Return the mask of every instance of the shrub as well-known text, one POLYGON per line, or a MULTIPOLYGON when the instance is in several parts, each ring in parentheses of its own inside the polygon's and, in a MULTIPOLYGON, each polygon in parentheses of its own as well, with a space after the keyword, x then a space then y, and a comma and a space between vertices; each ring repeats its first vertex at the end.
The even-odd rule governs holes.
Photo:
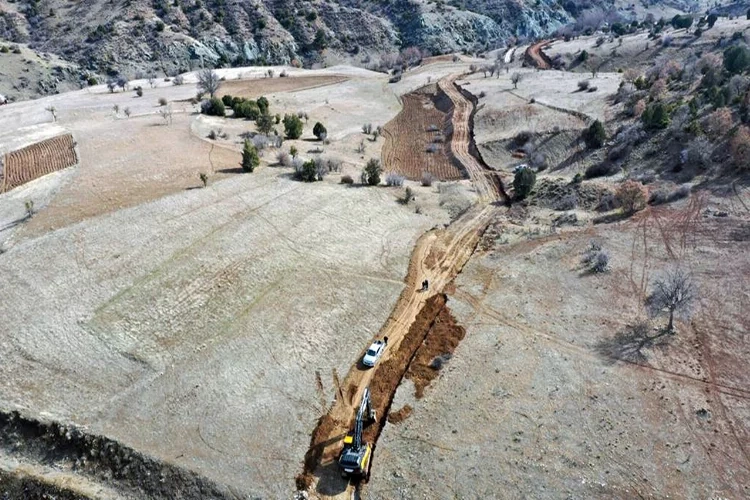
POLYGON ((647 197, 647 189, 640 183, 632 180, 628 180, 619 185, 615 195, 620 205, 626 214, 631 214, 643 209, 646 205, 647 197))
POLYGON ((268 99, 262 96, 256 100, 257 105, 259 108, 262 114, 267 114, 269 109, 269 103, 268 99))
POLYGON ((200 173, 199 174, 199 178, 202 183, 204 188, 206 188, 208 183, 208 175, 202 172, 200 173))
POLYGON ((579 80, 577 86, 578 84, 578 88, 580 91, 584 91, 588 89, 590 85, 590 81, 588 80, 579 80))
POLYGON ((160 106, 166 106, 168 102, 166 98, 162 97, 161 96, 158 100, 159 107, 160 106))
POLYGON ((558 211, 565 211, 574 210, 578 205, 578 196, 574 193, 569 193, 561 198, 555 203, 553 208, 558 211))
POLYGON ((723 63, 726 70, 732 74, 739 74, 745 71, 750 65, 750 49, 744 46, 736 45, 725 50, 723 56, 724 56, 723 63))
POLYGON ((135 90, 138 97, 142 97, 143 95, 143 89, 141 87, 137 87, 135 90))
POLYGON ((656 205, 673 202, 685 198, 689 196, 691 190, 689 185, 683 185, 678 188, 670 192, 664 189, 661 189, 652 193, 648 202, 651 205, 656 205))
POLYGON ((398 201, 404 205, 408 205, 413 198, 414 200, 414 195, 413 191, 410 187, 406 187, 403 197, 398 201))
POLYGON ((750 129, 742 125, 732 138, 730 142, 730 149, 735 166, 743 170, 750 170, 750 129))
POLYGON ((257 151, 255 147, 246 138, 243 148, 241 165, 243 170, 247 172, 253 172, 256 167, 260 164, 260 159, 257 151))
POLYGON ((596 273, 605 273, 608 269, 609 257, 607 253, 603 251, 599 251, 595 256, 592 261, 591 266, 591 270, 596 273))
POLYGON ((216 140, 218 136, 216 131, 212 129, 207 136, 208 138, 212 140, 216 140))
POLYGON ((327 135, 327 131, 325 127, 322 123, 318 122, 316 122, 313 129, 313 133, 318 140, 323 140, 327 135))
POLYGON ((513 182, 515 197, 520 200, 526 198, 532 190, 536 180, 536 174, 529 168, 521 168, 515 175, 513 182))
POLYGON ((176 75, 172 80, 173 85, 178 86, 179 86, 184 84, 184 79, 183 75, 176 75))
POLYGON ((254 101, 247 100, 240 102, 236 103, 233 108, 234 112, 233 116, 237 118, 244 118, 252 120, 257 120, 261 114, 260 109, 254 101))
POLYGON ((732 111, 728 108, 724 107, 716 110, 707 117, 706 122, 706 131, 710 137, 716 139, 724 135, 732 128, 733 124, 732 111))
POLYGON ((670 123, 669 113, 666 107, 663 103, 658 102, 650 105, 644 110, 641 116, 641 120, 646 128, 651 130, 658 129, 664 129, 668 127, 670 123))
POLYGON ((532 133, 529 131, 521 131, 516 134, 513 139, 513 148, 519 148, 525 145, 530 141, 532 137, 532 133))
POLYGON ((434 175, 428 172, 423 172, 421 178, 421 185, 427 187, 432 186, 432 185, 435 180, 435 179, 434 175))
POLYGON ((223 103, 218 97, 213 97, 208 100, 201 102, 201 113, 203 114, 215 116, 225 116, 225 107, 223 103))
POLYGON ((396 173, 388 173, 386 176, 386 185, 390 187, 402 187, 405 180, 405 177, 396 173))
POLYGON ((379 159, 371 158, 367 163, 362 173, 361 179, 363 184, 374 186, 380 184, 380 177, 382 169, 379 159))
POLYGON ((690 15, 675 15, 671 21, 671 25, 676 29, 686 29, 693 25, 693 17, 690 15))
POLYGON ((368 135, 372 133, 372 125, 371 123, 367 123, 362 126, 362 131, 363 133, 368 135))
POLYGON ((230 95, 227 94, 221 97, 223 103, 224 103, 225 107, 232 108, 233 108, 235 103, 234 98, 230 95))
POLYGON ((292 159, 289 153, 285 151, 278 151, 277 156, 277 161, 279 165, 287 167, 290 167, 292 163, 292 159))
POLYGON ((590 86, 587 90, 587 92, 592 93, 597 91, 598 89, 598 87, 596 86, 590 86))
POLYGON ((589 128, 584 131, 583 136, 586 146, 590 149, 596 149, 601 147, 606 139, 606 133, 600 120, 595 120, 589 128))
POLYGON ((434 143, 430 143, 432 144, 428 144, 426 148, 426 152, 430 153, 434 153, 438 151, 440 149, 438 145, 434 143))
POLYGON ((273 129, 274 122, 273 117, 265 113, 261 113, 256 119, 257 128, 259 132, 267 135, 270 134, 273 129))
POLYGON ((314 160, 309 160, 299 165, 300 164, 295 165, 295 178, 301 181, 306 182, 315 182, 318 178, 316 164, 314 160))
POLYGON ((601 162, 590 166, 587 168, 584 175, 586 179, 590 179, 598 177, 613 175, 619 172, 620 168, 616 164, 608 162, 601 162))
POLYGON ((350 185, 354 183, 354 182, 353 178, 349 175, 343 175, 340 182, 343 184, 348 184, 350 185))
POLYGON ((301 136, 303 128, 302 122, 298 116, 290 114, 286 114, 283 120, 285 132, 286 137, 290 139, 297 139, 301 136))

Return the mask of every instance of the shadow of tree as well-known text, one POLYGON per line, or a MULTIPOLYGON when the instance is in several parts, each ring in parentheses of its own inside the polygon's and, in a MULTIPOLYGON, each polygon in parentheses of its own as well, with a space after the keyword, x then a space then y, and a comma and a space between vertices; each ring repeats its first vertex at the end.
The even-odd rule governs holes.
POLYGON ((648 322, 638 322, 617 333, 614 337, 603 339, 595 345, 595 351, 612 365, 618 361, 625 361, 637 363, 643 363, 649 359, 646 351, 656 349, 665 350, 671 342, 673 335, 665 329, 659 331, 654 335, 650 335, 652 330, 648 322))

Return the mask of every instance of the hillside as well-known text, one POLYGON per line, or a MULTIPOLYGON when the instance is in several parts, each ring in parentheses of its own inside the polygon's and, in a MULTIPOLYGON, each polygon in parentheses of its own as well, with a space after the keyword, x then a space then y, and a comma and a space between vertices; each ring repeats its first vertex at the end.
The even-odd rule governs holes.
POLYGON ((51 53, 78 67, 62 78, 32 61, 21 69, 8 71, 0 82, 0 90, 16 98, 25 98, 67 90, 68 86, 54 87, 57 81, 78 81, 83 87, 93 75, 103 76, 121 74, 131 79, 150 73, 169 76, 205 65, 216 67, 275 64, 305 65, 348 63, 363 66, 376 66, 404 48, 414 45, 427 54, 486 51, 523 39, 543 37, 576 20, 605 16, 608 20, 641 18, 649 13, 659 16, 706 8, 703 0, 667 0, 637 6, 621 0, 594 2, 587 0, 454 0, 448 3, 418 0, 341 0, 326 2, 307 0, 292 2, 277 0, 87 0, 79 2, 60 0, 0 0, 0 42, 26 44, 40 56, 51 53), (21 81, 18 73, 32 66, 40 76, 21 81))

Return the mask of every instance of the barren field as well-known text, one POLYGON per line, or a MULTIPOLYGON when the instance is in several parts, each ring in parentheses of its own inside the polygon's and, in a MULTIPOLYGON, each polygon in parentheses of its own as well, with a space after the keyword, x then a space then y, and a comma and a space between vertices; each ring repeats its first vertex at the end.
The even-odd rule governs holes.
POLYGON ((226 81, 221 87, 219 96, 228 95, 247 98, 256 98, 271 93, 288 92, 316 88, 329 85, 333 85, 345 81, 348 77, 341 75, 323 75, 319 76, 294 76, 282 78, 264 78, 249 80, 240 80, 226 81))
MULTIPOLYGON (((410 416, 397 425, 386 425, 378 444, 378 463, 362 498, 468 497, 503 498, 746 498, 750 492, 750 461, 748 455, 750 404, 750 381, 742 367, 750 354, 746 339, 749 326, 743 312, 750 306, 749 267, 738 236, 747 223, 741 218, 720 219, 702 216, 706 201, 693 199, 677 208, 650 211, 620 225, 505 245, 495 243, 488 252, 474 257, 461 274, 447 303, 467 334, 421 400, 414 397, 414 384, 402 384, 393 406, 394 412, 408 404, 410 416), (697 278, 702 296, 691 320, 679 322, 677 335, 651 342, 624 333, 644 314, 642 304, 646 282, 677 262, 689 268, 697 278), (587 274, 579 266, 580 255, 591 239, 596 239, 612 254, 612 272, 600 276, 587 274)), ((500 218, 497 227, 514 230, 500 218)), ((722 209, 712 200, 711 210, 722 209)))
POLYGON ((77 161, 73 138, 70 134, 67 134, 39 142, 8 154, 5 156, 3 170, 0 174, 0 193, 6 192, 30 181, 58 170, 64 169, 75 165, 77 161))
POLYGON ((419 180, 426 171, 441 180, 455 180, 466 176, 451 159, 449 142, 451 131, 449 118, 445 111, 440 110, 440 99, 444 110, 450 106, 450 102, 443 92, 438 93, 435 85, 402 96, 403 109, 393 120, 387 123, 383 129, 385 140, 382 156, 382 163, 386 171, 399 173, 412 180, 419 180))

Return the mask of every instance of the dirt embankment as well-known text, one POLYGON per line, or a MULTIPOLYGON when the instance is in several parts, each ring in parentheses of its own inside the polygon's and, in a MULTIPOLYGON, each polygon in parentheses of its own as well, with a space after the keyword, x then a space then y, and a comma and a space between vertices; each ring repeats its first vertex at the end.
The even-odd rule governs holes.
MULTIPOLYGON (((0 412, 0 448, 9 455, 37 463, 51 464, 87 479, 112 487, 123 494, 137 498, 165 499, 169 498, 194 499, 226 499, 235 498, 226 489, 194 473, 151 458, 106 437, 89 434, 76 427, 62 425, 56 422, 46 422, 25 417, 17 412, 0 412)), ((83 498, 78 493, 47 484, 32 477, 19 477, 3 474, 6 478, 0 477, 0 484, 5 492, 12 492, 22 488, 26 492, 54 493, 54 498, 76 499, 83 498)))

